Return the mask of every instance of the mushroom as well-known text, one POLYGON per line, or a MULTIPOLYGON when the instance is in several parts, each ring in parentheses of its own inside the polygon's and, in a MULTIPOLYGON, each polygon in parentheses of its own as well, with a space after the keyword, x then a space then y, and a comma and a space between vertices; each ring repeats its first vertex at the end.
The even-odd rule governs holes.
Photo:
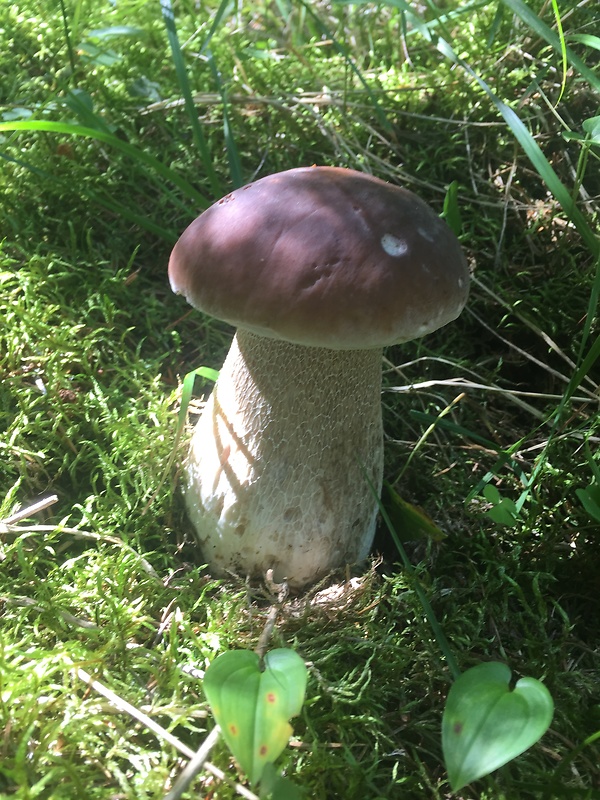
POLYGON ((470 277, 465 258, 454 234, 426 203, 411 192, 350 169, 309 166, 270 175, 228 194, 199 216, 182 234, 170 256, 169 276, 172 289, 199 310, 238 327, 231 348, 194 431, 186 467, 186 504, 204 559, 215 574, 231 572, 260 578, 273 569, 273 578, 298 589, 342 565, 359 562, 367 556, 374 537, 383 470, 383 437, 380 393, 382 348, 426 335, 457 318, 466 302, 470 277))

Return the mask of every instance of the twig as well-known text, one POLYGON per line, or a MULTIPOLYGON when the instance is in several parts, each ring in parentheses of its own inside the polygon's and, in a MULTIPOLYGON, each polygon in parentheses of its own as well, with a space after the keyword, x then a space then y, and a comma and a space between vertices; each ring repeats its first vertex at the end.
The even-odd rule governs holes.
POLYGON ((8 525, 13 524, 31 516, 52 505, 58 501, 58 495, 52 495, 41 499, 26 507, 20 509, 9 517, 0 520, 0 524, 8 525))
POLYGON ((144 725, 156 735, 166 741, 185 756, 191 758, 195 755, 194 751, 157 723, 150 717, 122 698, 110 689, 97 680, 92 678, 87 672, 80 668, 75 668, 75 672, 80 679, 112 703, 115 707, 129 715, 144 725))
MULTIPOLYGON (((568 384, 570 379, 562 373, 556 370, 526 351, 504 337, 496 330, 490 326, 477 314, 472 309, 468 312, 476 319, 479 324, 495 336, 506 345, 537 366, 547 371, 554 377, 568 384)), ((583 391, 588 392, 592 399, 597 399, 593 391, 589 391, 585 387, 581 387, 583 391)), ((547 337, 542 337, 548 345, 551 340, 547 337)), ((563 352, 557 350, 560 354, 564 356, 563 352)), ((571 365, 574 369, 575 366, 571 361, 571 365)))
POLYGON ((282 604, 288 595, 289 589, 287 582, 278 584, 273 581, 273 569, 268 569, 266 575, 265 582, 269 591, 273 594, 277 593, 277 603, 270 607, 266 621, 255 650, 262 662, 264 656, 266 651, 282 604))
POLYGON ((164 800, 179 800, 184 792, 187 790, 195 777, 205 764, 211 750, 218 740, 220 730, 219 725, 215 727, 179 775, 171 791, 165 796, 164 800))
POLYGON ((50 525, 25 525, 23 526, 13 525, 4 521, 0 521, 0 533, 7 535, 21 536, 26 533, 33 533, 31 534, 57 532, 66 534, 78 539, 87 539, 99 542, 106 542, 121 547, 136 556, 140 561, 145 572, 158 581, 160 578, 150 563, 139 553, 133 548, 117 537, 78 529, 64 526, 60 524, 50 525))
MULTIPOLYGON (((198 754, 157 723, 150 717, 125 700, 91 676, 81 668, 75 667, 74 672, 81 680, 103 696, 118 709, 125 712, 152 731, 157 737, 167 742, 189 759, 194 759, 198 754)), ((257 796, 242 785, 230 780, 222 771, 210 762, 205 761, 203 765, 206 770, 216 777, 234 788, 237 793, 248 800, 260 800, 257 796)))
MULTIPOLYGON (((17 607, 29 608, 38 613, 43 613, 48 611, 49 609, 39 604, 33 599, 26 596, 0 596, 0 602, 17 607)), ((80 627, 92 630, 100 630, 98 626, 89 620, 77 617, 64 610, 60 609, 56 612, 67 623, 80 627)))
MULTIPOLYGON (((561 400, 562 396, 557 394, 538 392, 507 389, 493 384, 484 384, 474 382, 458 377, 457 378, 430 380, 412 383, 406 385, 385 387, 382 391, 392 393, 410 393, 422 389, 437 386, 449 386, 467 389, 475 389, 499 393, 514 401, 517 397, 528 397, 536 399, 561 400)), ((591 398, 575 396, 570 399, 589 404, 591 398)), ((527 404, 524 405, 526 409, 537 416, 539 412, 527 404)))
POLYGON ((277 617, 279 613, 279 605, 274 605, 270 607, 266 621, 255 650, 262 662, 264 656, 268 646, 277 617))
MULTIPOLYGON (((472 280, 475 285, 490 296, 496 302, 515 316, 520 321, 529 328, 545 342, 548 347, 549 347, 567 363, 571 370, 575 370, 577 366, 570 357, 568 357, 549 335, 497 294, 482 281, 475 276, 472 276, 472 280)), ((570 382, 568 378, 560 373, 554 371, 542 362, 538 362, 541 367, 553 373, 559 378, 567 383, 570 382)), ((585 379, 591 386, 591 390, 590 394, 595 398, 597 389, 598 388, 590 377, 586 375, 585 379)), ((532 358, 529 354, 523 351, 519 351, 527 358, 532 358)), ((505 340, 502 340, 512 348, 516 349, 513 344, 505 340)), ((497 330, 488 329, 498 336, 497 330)), ((484 327, 487 327, 484 322, 484 327)))
MULTIPOLYGON (((295 103, 301 106, 321 106, 328 107, 332 106, 347 109, 364 109, 370 107, 360 100, 361 92, 353 92, 358 96, 358 101, 349 101, 347 97, 334 92, 304 92, 297 94, 288 94, 276 97, 263 95, 234 93, 228 96, 229 103, 245 105, 271 105, 289 111, 287 104, 295 103)), ((469 128, 499 128, 504 124, 499 121, 473 121, 448 117, 433 116, 429 114, 422 114, 401 109, 395 109, 396 114, 409 118, 469 128)), ((184 105, 184 99, 153 102, 140 111, 144 115, 165 110, 170 110, 184 105)), ((224 101, 220 93, 196 93, 193 98, 195 105, 220 105, 224 101)), ((417 91, 415 88, 408 91, 417 91)))

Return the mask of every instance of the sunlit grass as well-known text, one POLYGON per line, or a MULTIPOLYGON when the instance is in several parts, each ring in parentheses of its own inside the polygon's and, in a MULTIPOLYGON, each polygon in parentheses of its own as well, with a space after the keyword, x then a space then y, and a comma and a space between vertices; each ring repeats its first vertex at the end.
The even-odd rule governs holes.
MULTIPOLYGON (((169 291, 165 270, 171 242, 217 193, 258 175, 314 162, 363 169, 416 190, 441 211, 448 183, 458 180, 464 246, 477 276, 468 308, 459 322, 425 340, 386 352, 383 402, 386 433, 386 477, 403 498, 423 508, 447 536, 439 542, 400 532, 414 571, 404 571, 383 527, 376 543, 384 561, 345 585, 345 594, 290 601, 281 609, 272 644, 295 648, 310 666, 307 700, 281 767, 312 798, 448 798, 440 744, 441 711, 453 675, 418 596, 423 591, 460 670, 492 658, 545 681, 556 702, 556 719, 541 743, 499 772, 460 793, 463 798, 593 798, 598 772, 599 607, 597 594, 598 522, 577 492, 597 485, 598 400, 597 148, 576 136, 596 110, 591 3, 563 14, 561 41, 550 10, 541 21, 517 0, 415 11, 405 6, 336 5, 329 10, 301 3, 196 10, 174 3, 175 28, 167 29, 159 10, 130 2, 89 8, 81 1, 64 8, 6 5, 0 12, 0 155, 0 237, 0 518, 48 493, 58 497, 45 511, 0 529, 0 634, 1 794, 19 798, 164 798, 187 760, 177 748, 96 693, 81 677, 82 669, 196 751, 212 726, 198 676, 227 647, 255 647, 272 600, 239 581, 215 582, 197 561, 177 488, 184 442, 163 482, 175 444, 183 376, 200 365, 218 370, 228 345, 228 327, 194 314, 169 291), (491 498, 510 512, 505 525, 495 522, 491 498)), ((186 796, 233 797, 236 791, 205 771, 186 796)), ((210 758, 232 778, 238 778, 223 745, 210 758)))

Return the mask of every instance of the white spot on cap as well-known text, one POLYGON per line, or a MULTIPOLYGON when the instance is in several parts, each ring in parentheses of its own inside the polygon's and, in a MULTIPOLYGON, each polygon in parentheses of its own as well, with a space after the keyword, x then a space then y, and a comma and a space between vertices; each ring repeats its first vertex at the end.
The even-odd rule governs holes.
POLYGON ((404 255, 408 249, 408 244, 403 240, 396 237, 391 234, 384 234, 381 239, 381 244, 383 248, 388 255, 396 257, 404 255))
POLYGON ((435 240, 435 236, 433 231, 428 230, 420 227, 417 229, 420 236, 424 238, 428 241, 432 242, 435 240))

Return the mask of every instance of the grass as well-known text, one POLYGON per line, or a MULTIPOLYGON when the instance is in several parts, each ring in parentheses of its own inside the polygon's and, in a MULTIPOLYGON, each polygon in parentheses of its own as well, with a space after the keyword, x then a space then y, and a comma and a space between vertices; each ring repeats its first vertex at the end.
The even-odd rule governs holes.
MULTIPOLYGON (((176 439, 182 377, 198 365, 219 369, 232 334, 226 326, 190 312, 169 290, 165 266, 172 243, 190 220, 229 187, 278 170, 314 162, 354 167, 410 187, 441 212, 448 184, 458 180, 464 247, 476 274, 469 306, 459 321, 427 339, 385 352, 383 392, 387 479, 402 498, 424 509, 446 538, 398 530, 413 568, 407 571, 382 524, 371 565, 341 584, 339 597, 321 587, 282 606, 271 643, 295 648, 310 666, 307 700, 281 768, 310 798, 446 798, 450 796, 441 754, 441 711, 453 675, 419 598, 424 594, 461 670, 485 660, 504 660, 516 674, 542 678, 554 697, 556 712, 551 729, 535 747, 493 775, 459 792, 463 799, 594 798, 600 796, 600 634, 597 584, 600 520, 593 514, 598 470, 598 150, 581 132, 597 111, 593 3, 561 8, 560 27, 550 7, 511 0, 415 9, 402 4, 218 4, 199 11, 189 3, 99 5, 78 0, 62 6, 24 2, 0 10, 0 239, 0 519, 50 493, 59 499, 43 511, 1 528, 0 795, 18 798, 163 798, 213 726, 198 677, 217 654, 230 647, 256 647, 272 598, 243 583, 215 581, 198 562, 177 486, 184 442, 163 482, 176 439), (89 686, 85 673, 160 726, 158 733, 89 686)), ((183 796, 234 797, 235 787, 205 770, 183 796)), ((232 781, 239 777, 221 743, 209 758, 232 781)))

